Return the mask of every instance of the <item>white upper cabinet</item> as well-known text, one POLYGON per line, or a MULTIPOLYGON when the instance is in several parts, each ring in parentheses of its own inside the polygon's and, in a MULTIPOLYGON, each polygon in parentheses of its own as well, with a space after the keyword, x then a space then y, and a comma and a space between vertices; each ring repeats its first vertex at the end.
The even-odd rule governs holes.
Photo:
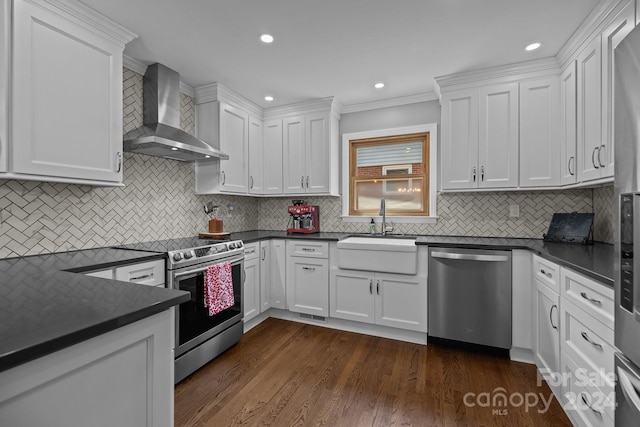
POLYGON ((249 115, 248 128, 248 192, 251 194, 264 194, 264 156, 263 131, 263 125, 261 120, 249 115))
POLYGON ((603 146, 602 133, 602 95, 601 88, 602 84, 601 49, 600 36, 593 39, 581 52, 578 56, 577 61, 577 155, 578 161, 577 177, 580 182, 601 178, 601 170, 605 165, 600 153, 603 146))
POLYGON ((442 169, 442 189, 461 189, 477 187, 478 131, 478 90, 464 90, 443 94, 441 105, 442 111, 441 123, 442 133, 441 155, 442 169))
POLYGON ((560 184, 560 159, 561 139, 559 117, 559 80, 556 75, 543 78, 520 82, 520 176, 519 183, 521 187, 556 186, 560 184))
POLYGON ((303 116, 284 118, 283 123, 283 162, 285 166, 283 171, 284 179, 284 193, 305 193, 306 166, 305 145, 305 122, 303 116))
POLYGON ((8 131, 9 91, 10 48, 11 14, 10 0, 0 0, 0 174, 7 171, 9 135, 8 131))
POLYGON ((283 127, 281 119, 272 119, 264 122, 263 151, 263 194, 283 194, 283 127))
POLYGON ((562 185, 576 184, 576 158, 577 126, 576 121, 577 117, 576 72, 576 61, 571 61, 562 73, 560 77, 560 130, 561 152, 560 178, 562 185))
POLYGON ((247 169, 247 162, 249 134, 249 114, 241 109, 230 105, 221 101, 220 108, 220 150, 229 155, 229 160, 220 160, 220 190, 225 192, 242 193, 247 193, 247 182, 248 178, 247 169))
POLYGON ((468 89, 442 94, 442 189, 502 188, 516 187, 518 183, 518 83, 509 83, 468 89))
POLYGON ((282 119, 283 133, 283 177, 285 194, 338 194, 338 139, 338 121, 330 106, 322 111, 310 112, 306 114, 286 117, 282 119))
POLYGON ((622 40, 635 26, 635 5, 632 0, 624 7, 602 33, 602 96, 603 100, 602 109, 602 129, 603 133, 601 151, 599 154, 602 160, 601 173, 603 177, 610 177, 614 175, 614 101, 614 50, 622 40))
MULTIPOLYGON (((116 185, 122 183, 122 55, 125 43, 133 39, 134 35, 102 18, 81 3, 65 4, 54 1, 31 1, 15 0, 12 12, 11 99, 7 105, 11 105, 11 163, 10 178, 83 183, 99 185, 116 185)), ((8 2, 3 3, 3 55, 7 55, 9 32, 7 28, 8 2)), ((6 170, 7 135, 0 135, 3 139, 0 157, 0 166, 6 170)), ((5 83, 7 70, 5 66, 7 58, 3 58, 2 68, 3 104, 7 98, 5 83)))
POLYGON ((480 88, 479 95, 479 140, 478 167, 479 173, 478 188, 506 188, 518 186, 518 138, 519 134, 518 111, 518 83, 508 83, 480 88))

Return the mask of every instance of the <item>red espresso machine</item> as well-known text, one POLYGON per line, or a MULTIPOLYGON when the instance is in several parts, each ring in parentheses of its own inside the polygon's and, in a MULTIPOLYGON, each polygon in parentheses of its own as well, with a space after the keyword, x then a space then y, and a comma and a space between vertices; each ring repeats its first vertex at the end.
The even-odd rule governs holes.
POLYGON ((287 228, 287 233, 301 233, 308 234, 320 232, 319 221, 319 206, 305 205, 303 200, 293 200, 293 205, 288 207, 288 212, 290 215, 290 221, 291 227, 287 228))

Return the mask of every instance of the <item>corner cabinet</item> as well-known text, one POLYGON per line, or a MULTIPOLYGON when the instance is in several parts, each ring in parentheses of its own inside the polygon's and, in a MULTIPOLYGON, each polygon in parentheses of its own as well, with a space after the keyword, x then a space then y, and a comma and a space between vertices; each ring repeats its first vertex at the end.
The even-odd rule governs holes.
MULTIPOLYGON (((122 184, 122 55, 125 43, 133 39, 135 35, 108 21, 89 8, 78 2, 16 0, 11 3, 4 0, 3 5, 3 56, 9 46, 11 50, 11 80, 5 85, 11 88, 11 99, 7 98, 6 87, 0 90, 7 111, 3 111, 3 121, 9 115, 11 134, 1 142, 0 167, 8 171, 7 178, 105 185, 122 184), (5 157, 10 143, 11 161, 5 157), (6 17, 10 12, 13 19, 9 22, 6 17), (9 45, 9 33, 13 41, 9 45)), ((7 79, 4 61, 0 77, 7 79)))

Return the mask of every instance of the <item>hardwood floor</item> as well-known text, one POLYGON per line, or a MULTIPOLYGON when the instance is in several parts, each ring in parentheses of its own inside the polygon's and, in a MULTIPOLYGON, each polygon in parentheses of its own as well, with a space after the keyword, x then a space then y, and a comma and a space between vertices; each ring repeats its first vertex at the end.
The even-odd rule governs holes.
POLYGON ((546 401, 553 395, 546 384, 536 385, 536 367, 496 356, 438 345, 419 345, 270 318, 247 333, 238 344, 176 386, 175 393, 175 426, 302 426, 313 425, 336 426, 380 426, 403 425, 426 426, 571 426, 570 422, 555 398, 546 412, 542 397, 546 401), (494 406, 490 404, 501 391, 507 398, 507 404, 494 406), (536 396, 539 404, 526 408, 519 396, 533 403, 536 396))

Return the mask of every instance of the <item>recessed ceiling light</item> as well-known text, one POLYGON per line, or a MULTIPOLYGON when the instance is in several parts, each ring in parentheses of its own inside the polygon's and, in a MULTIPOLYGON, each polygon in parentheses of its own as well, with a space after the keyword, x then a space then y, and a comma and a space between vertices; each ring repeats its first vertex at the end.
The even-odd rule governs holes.
POLYGON ((527 51, 533 51, 541 47, 541 43, 539 42, 535 42, 526 46, 525 49, 527 51))
POLYGON ((205 155, 206 160, 207 159, 211 157, 210 155, 205 155))
POLYGON ((269 95, 268 95, 264 97, 265 101, 266 101, 270 102, 274 100, 274 97, 269 95))
POLYGON ((172 147, 171 149, 172 151, 176 151, 179 149, 175 147, 172 147))
POLYGON ((376 89, 380 89, 384 87, 386 85, 382 82, 378 82, 374 84, 374 86, 376 89))
POLYGON ((274 39, 274 38, 272 35, 268 34, 264 33, 266 34, 261 34, 259 38, 262 43, 269 44, 273 43, 274 39))

